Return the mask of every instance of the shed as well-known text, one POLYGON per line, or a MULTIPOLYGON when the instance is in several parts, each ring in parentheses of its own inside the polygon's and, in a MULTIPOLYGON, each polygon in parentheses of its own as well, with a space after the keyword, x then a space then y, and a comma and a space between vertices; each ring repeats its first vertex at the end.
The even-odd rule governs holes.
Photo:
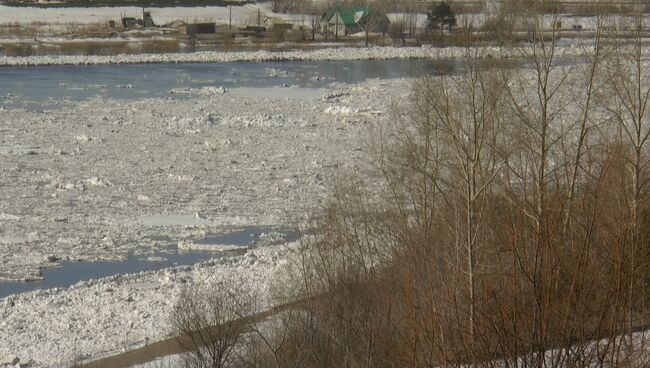
POLYGON ((121 20, 123 28, 132 28, 137 26, 138 24, 136 18, 132 17, 123 17, 121 20))
POLYGON ((180 32, 183 34, 193 35, 200 34, 212 34, 216 33, 216 27, 215 23, 195 23, 193 24, 184 24, 180 26, 180 32))
POLYGON ((155 24, 152 17, 150 12, 146 11, 143 11, 142 21, 142 25, 146 28, 147 27, 155 27, 155 24))

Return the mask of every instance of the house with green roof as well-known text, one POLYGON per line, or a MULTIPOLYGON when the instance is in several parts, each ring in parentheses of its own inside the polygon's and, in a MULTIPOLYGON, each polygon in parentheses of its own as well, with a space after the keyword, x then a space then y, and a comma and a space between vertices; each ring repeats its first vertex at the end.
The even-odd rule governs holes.
POLYGON ((369 7, 360 6, 339 5, 328 8, 322 16, 321 21, 324 25, 326 32, 336 35, 345 35, 363 32, 368 28, 369 32, 378 32, 385 33, 388 29, 390 21, 385 13, 369 7))

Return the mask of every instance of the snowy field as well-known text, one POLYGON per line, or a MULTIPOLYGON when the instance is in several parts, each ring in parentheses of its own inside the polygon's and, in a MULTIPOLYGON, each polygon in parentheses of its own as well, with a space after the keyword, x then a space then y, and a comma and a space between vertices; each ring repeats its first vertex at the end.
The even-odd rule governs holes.
MULTIPOLYGON (((331 180, 341 169, 363 173, 368 158, 364 143, 370 126, 387 121, 390 102, 403 97, 408 91, 406 80, 372 81, 356 85, 335 85, 321 90, 271 89, 203 90, 190 100, 144 99, 133 101, 94 99, 45 112, 10 109, 0 110, 0 230, 0 266, 5 278, 20 279, 38 278, 38 267, 55 265, 56 260, 120 259, 131 253, 147 255, 165 245, 159 238, 188 243, 229 227, 258 226, 296 226, 328 197, 331 180)), ((181 285, 213 279, 237 290, 256 291, 261 296, 260 307, 268 306, 268 286, 285 272, 295 243, 261 246, 240 257, 210 261, 197 265, 77 283, 72 288, 30 292, 0 299, 0 364, 18 358, 35 366, 50 366, 117 352, 166 336, 171 332, 167 318, 181 285)))

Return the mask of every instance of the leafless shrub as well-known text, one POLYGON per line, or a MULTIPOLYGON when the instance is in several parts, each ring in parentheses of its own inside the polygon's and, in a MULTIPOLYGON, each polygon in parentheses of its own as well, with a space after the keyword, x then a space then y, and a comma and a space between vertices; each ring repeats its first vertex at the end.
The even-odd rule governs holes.
POLYGON ((510 19, 503 15, 492 17, 487 20, 482 27, 482 29, 486 34, 489 39, 500 41, 507 41, 512 39, 512 34, 514 30, 514 24, 510 19))
POLYGON ((621 232, 622 254, 627 257, 626 264, 630 276, 627 287, 629 304, 627 314, 629 333, 639 321, 646 321, 649 316, 646 305, 648 301, 647 289, 650 272, 647 266, 648 257, 647 218, 645 214, 650 206, 648 193, 650 154, 650 122, 645 108, 650 100, 650 78, 643 54, 643 42, 645 23, 643 14, 637 12, 623 19, 616 29, 620 32, 624 32, 630 37, 628 42, 615 44, 613 56, 609 61, 608 70, 610 74, 607 92, 613 97, 607 101, 606 107, 615 123, 616 137, 614 141, 618 148, 622 166, 628 171, 622 173, 621 202, 625 214, 621 220, 621 232))
POLYGON ((286 33, 287 33, 286 29, 280 26, 275 26, 275 24, 272 28, 273 40, 276 42, 280 42, 284 41, 286 33))
POLYGON ((189 352, 183 356, 185 366, 195 368, 220 368, 226 366, 230 359, 234 348, 241 339, 241 335, 246 325, 238 319, 247 314, 249 307, 242 303, 241 299, 221 287, 215 286, 204 287, 194 286, 183 290, 174 308, 171 318, 172 325, 179 335, 179 341, 189 352))

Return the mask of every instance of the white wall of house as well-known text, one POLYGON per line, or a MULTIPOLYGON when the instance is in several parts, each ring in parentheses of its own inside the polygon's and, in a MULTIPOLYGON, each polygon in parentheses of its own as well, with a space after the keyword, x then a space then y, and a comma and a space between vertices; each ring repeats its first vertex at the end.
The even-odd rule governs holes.
POLYGON ((328 29, 330 33, 341 35, 339 36, 345 35, 345 25, 338 11, 329 19, 328 24, 328 29))

